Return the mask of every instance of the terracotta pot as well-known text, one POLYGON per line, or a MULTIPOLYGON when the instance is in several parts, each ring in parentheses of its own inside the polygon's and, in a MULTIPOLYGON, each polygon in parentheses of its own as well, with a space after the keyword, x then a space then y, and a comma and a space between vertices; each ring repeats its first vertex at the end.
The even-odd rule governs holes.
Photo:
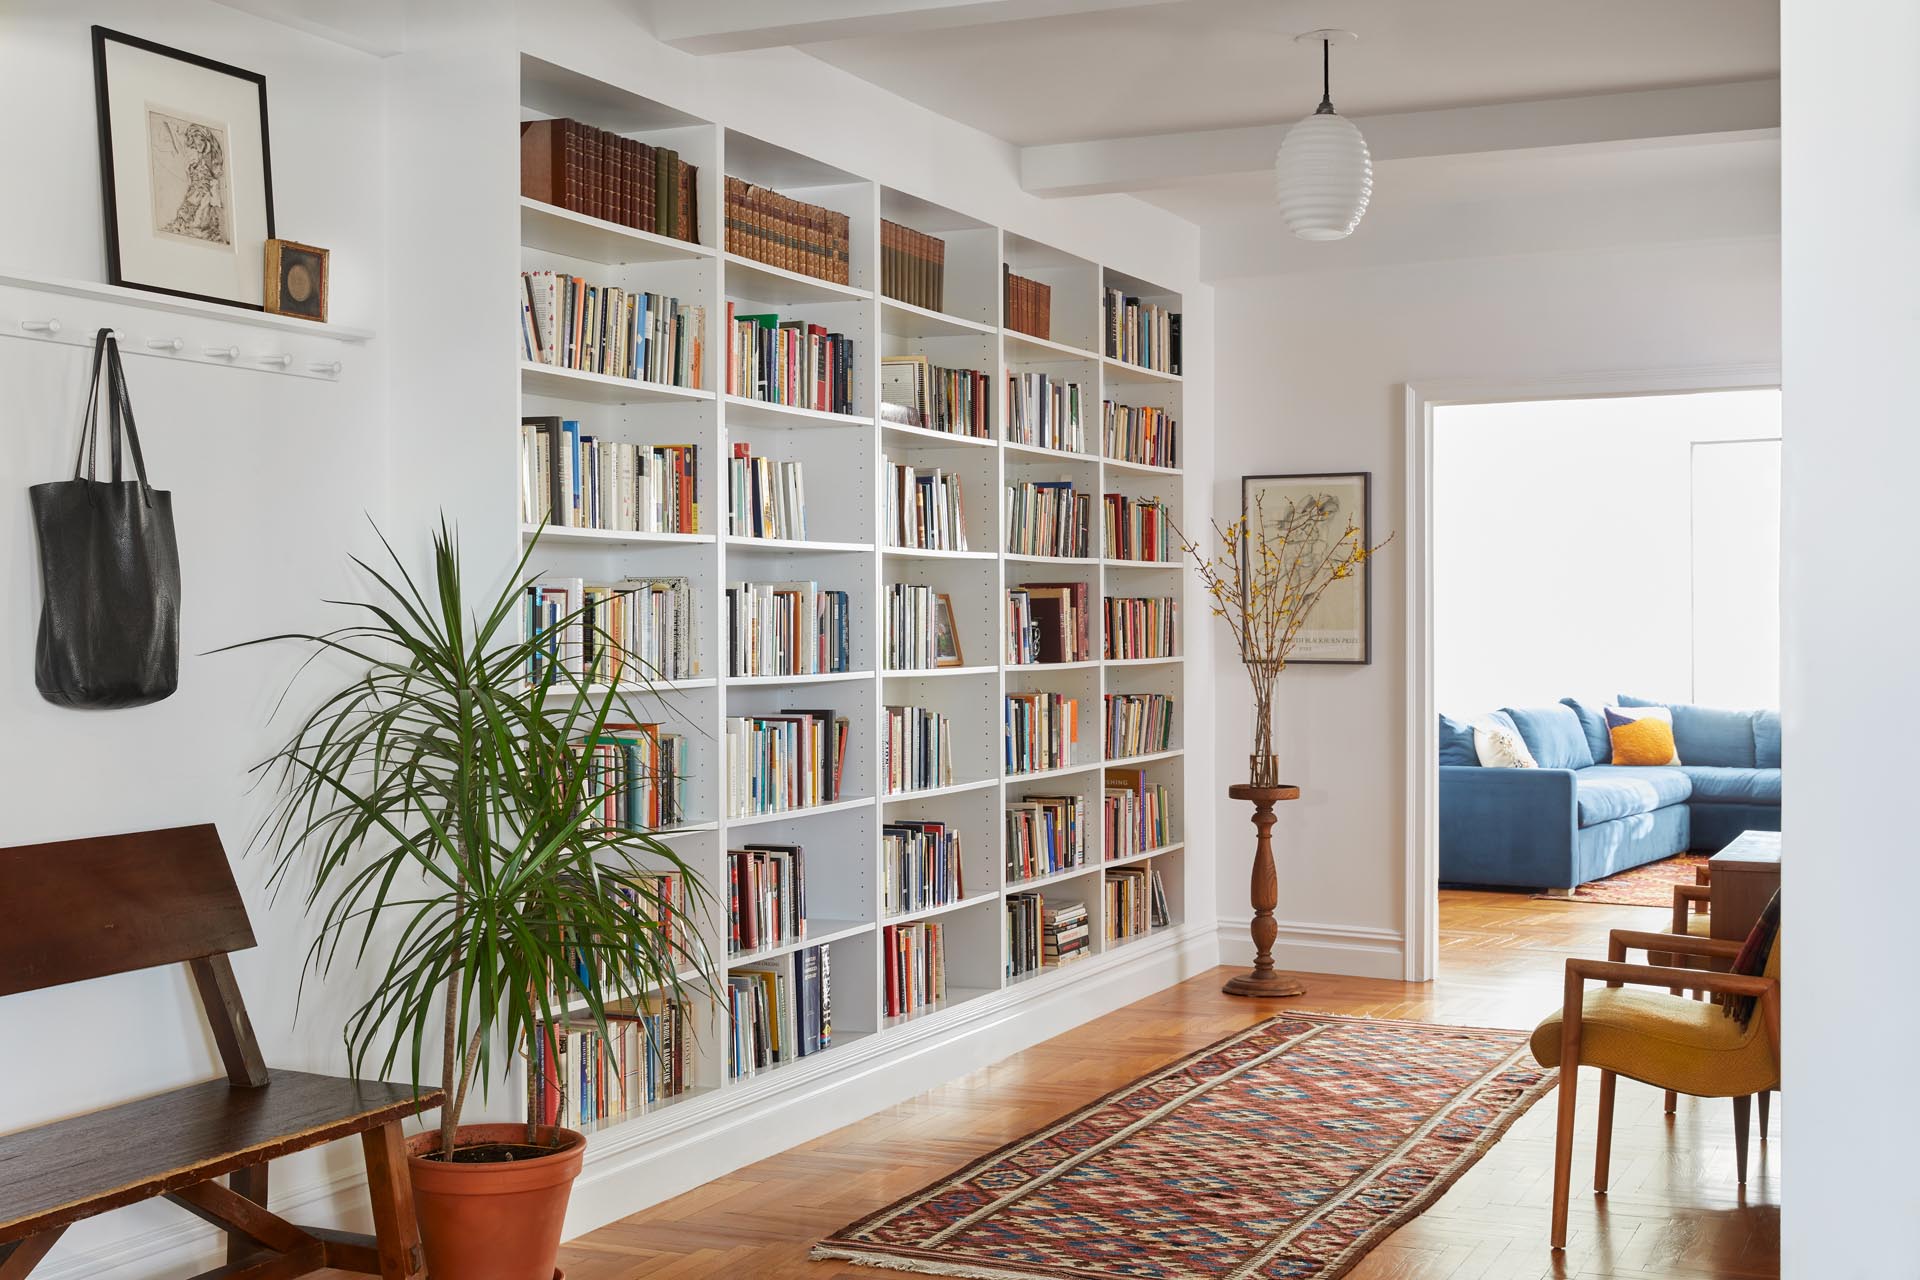
MULTIPOLYGON (((538 1145, 560 1145, 553 1155, 505 1163, 452 1164, 424 1157, 441 1148, 438 1128, 408 1140, 409 1169, 429 1275, 457 1280, 562 1280, 556 1262, 570 1190, 581 1169, 587 1139, 579 1132, 543 1126, 535 1130, 538 1145)), ((526 1144, 527 1126, 510 1123, 464 1125, 455 1130, 458 1147, 494 1142, 526 1144)))

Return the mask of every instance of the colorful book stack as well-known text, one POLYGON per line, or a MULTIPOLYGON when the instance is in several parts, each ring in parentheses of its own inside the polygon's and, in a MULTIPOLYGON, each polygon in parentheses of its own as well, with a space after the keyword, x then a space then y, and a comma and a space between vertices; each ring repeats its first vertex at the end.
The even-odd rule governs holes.
POLYGON ((806 500, 802 462, 778 462, 770 458, 752 455, 748 442, 734 443, 728 471, 728 532, 730 536, 792 540, 806 540, 806 500))
POLYGON ((888 546, 915 549, 963 551, 968 549, 961 477, 939 468, 927 471, 889 460, 887 489, 884 516, 888 546))
POLYGON ((1088 952, 1090 945, 1090 917, 1084 902, 1056 902, 1043 908, 1043 965, 1056 966, 1076 960, 1088 952))
POLYGON ((777 313, 737 314, 734 302, 727 303, 727 392, 737 397, 812 410, 842 414, 852 414, 853 340, 824 326, 801 320, 781 320, 777 313))
POLYGON ((1079 700, 1056 692, 1030 692, 1005 695, 1006 770, 1011 775, 1066 767, 1072 763, 1072 745, 1078 742, 1079 700))
POLYGON ((723 603, 728 649, 728 675, 735 677, 805 675, 850 671, 850 605, 847 591, 821 590, 815 581, 736 582, 727 587, 723 603))
POLYGON ((883 709, 882 770, 887 794, 901 794, 953 785, 953 752, 949 718, 931 709, 909 706, 887 706, 883 709))
POLYGON ((1013 274, 1010 268, 1003 268, 1003 305, 1006 328, 1044 340, 1050 340, 1050 287, 1037 281, 1013 274))
POLYGON ((897 1017, 925 1007, 945 998, 947 991, 943 925, 937 922, 916 922, 899 925, 887 925, 882 928, 882 959, 885 970, 885 1016, 897 1017))
POLYGON ((917 584, 893 583, 886 586, 883 616, 883 669, 896 671, 933 669, 936 665, 933 625, 935 594, 932 588, 917 584))
POLYGON ((1103 400, 1102 429, 1103 452, 1107 458, 1146 466, 1178 468, 1178 423, 1165 410, 1148 406, 1126 406, 1103 400))
POLYGON ((580 579, 544 580, 528 585, 523 632, 532 640, 528 672, 530 681, 567 677, 584 682, 641 685, 657 679, 682 679, 697 674, 698 643, 694 633, 690 583, 684 577, 651 581, 631 580, 619 585, 587 585, 580 579))
POLYGON ((764 1069, 805 1058, 832 1046, 832 1006, 830 948, 816 945, 767 961, 730 968, 727 983, 729 1030, 728 1072, 731 1078, 749 1077, 764 1069))
POLYGON ((1117 759, 1169 750, 1172 744, 1175 699, 1164 694, 1106 694, 1106 753, 1108 759, 1117 759))
POLYGON ((1091 502, 1088 494, 1076 492, 1069 480, 1049 482, 1021 482, 1006 487, 1008 519, 1007 554, 1080 558, 1087 557, 1091 502))
POLYGON ((590 1020, 540 1025, 529 1039, 528 1114, 540 1123, 574 1128, 640 1114, 684 1091, 686 1030, 682 1005, 668 998, 643 998, 634 1013, 608 1011, 606 1034, 590 1020))
POLYGON ((606 829, 648 831, 675 827, 686 821, 684 806, 688 754, 685 737, 654 724, 617 723, 604 726, 592 739, 592 750, 585 759, 591 772, 586 793, 606 829))
POLYGON ((1008 664, 1017 665, 1077 662, 1089 660, 1090 611, 1088 607, 1089 585, 1078 582, 1026 583, 1007 590, 1008 664))
POLYGON ((1086 453, 1084 421, 1088 399, 1086 384, 1075 381, 1060 381, 1040 372, 1008 374, 1008 402, 1009 418, 1006 438, 1011 443, 1075 453, 1086 453))
POLYGON ((553 367, 691 388, 704 386, 705 308, 663 295, 630 291, 617 286, 589 284, 584 278, 546 271, 522 273, 521 312, 522 359, 553 367))
POLYGON ((1148 933, 1150 926, 1151 868, 1144 865, 1113 868, 1106 872, 1104 882, 1106 898, 1106 938, 1110 943, 1148 933))
POLYGON ((629 532, 698 533, 698 471, 696 446, 634 444, 583 434, 579 421, 550 417, 523 418, 521 426, 521 523, 629 532))
POLYGON ((1167 562, 1175 559, 1175 546, 1165 504, 1152 498, 1133 498, 1123 494, 1109 493, 1104 496, 1104 544, 1106 558, 1144 562, 1167 562))
POLYGON ((1019 882, 1087 865, 1089 857, 1089 829, 1086 799, 1076 795, 1031 795, 1008 803, 1006 809, 1007 843, 1007 881, 1019 882))
POLYGON ((738 955, 783 945, 805 937, 807 921, 804 853, 799 845, 752 845, 727 852, 728 927, 727 954, 738 955))
POLYGON ((805 203, 730 176, 725 179, 726 219, 726 251, 777 268, 843 285, 850 280, 850 216, 821 206, 805 203))
POLYGON ((521 122, 521 195, 569 211, 690 242, 698 242, 698 170, 672 149, 656 147, 566 118, 521 122))
POLYGON ((991 385, 989 376, 982 371, 934 366, 921 354, 882 357, 880 398, 886 421, 979 439, 990 439, 991 385), (891 405, 899 414, 887 412, 891 405))
POLYGON ((945 253, 945 241, 883 218, 881 224, 881 289, 885 297, 930 310, 942 311, 945 253))
POLYGON ((1127 597, 1107 596, 1104 605, 1105 659, 1112 660, 1173 657, 1177 655, 1177 601, 1171 597, 1127 597))
POLYGON ((1104 785, 1104 847, 1109 861, 1147 852, 1173 843, 1172 792, 1169 786, 1147 782, 1144 770, 1108 770, 1104 785))
POLYGON ((1124 362, 1171 374, 1181 374, 1181 314, 1159 306, 1145 303, 1119 289, 1109 289, 1104 292, 1105 334, 1105 355, 1124 362))
POLYGON ((839 798, 850 721, 828 710, 786 710, 776 714, 732 717, 726 721, 729 817, 744 817, 830 803, 839 798))
POLYGON ((1039 970, 1044 964, 1044 898, 1036 892, 1010 894, 1007 899, 1007 925, 1009 948, 1008 976, 1012 978, 1039 970))
POLYGON ((892 916, 958 902, 965 896, 960 833, 941 821, 903 820, 884 824, 881 877, 883 915, 892 916))

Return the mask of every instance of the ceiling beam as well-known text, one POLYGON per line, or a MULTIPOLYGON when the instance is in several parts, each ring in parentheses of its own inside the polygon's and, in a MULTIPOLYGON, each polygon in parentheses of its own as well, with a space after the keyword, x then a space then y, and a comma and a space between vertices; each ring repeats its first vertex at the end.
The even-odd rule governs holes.
POLYGON ((1169 2, 1165 0, 809 0, 805 5, 789 0, 649 0, 648 11, 655 38, 695 55, 734 52, 875 35, 926 31, 1139 7, 1169 2))
MULTIPOLYGON (((1764 80, 1356 117, 1375 163, 1412 158, 1593 145, 1666 145, 1777 135, 1780 119, 1779 80, 1764 80)), ((1269 167, 1290 123, 1024 147, 1021 151, 1022 185, 1031 193, 1056 196, 1151 190, 1203 178, 1260 171, 1269 167)))

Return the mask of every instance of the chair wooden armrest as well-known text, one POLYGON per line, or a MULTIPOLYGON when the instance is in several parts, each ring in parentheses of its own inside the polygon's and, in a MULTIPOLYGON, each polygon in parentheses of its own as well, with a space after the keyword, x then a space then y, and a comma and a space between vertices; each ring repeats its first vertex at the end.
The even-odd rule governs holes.
POLYGON ((1701 885, 1677 885, 1673 887, 1672 924, 1672 933, 1683 934, 1687 932, 1687 917, 1690 907, 1695 914, 1706 914, 1711 904, 1711 889, 1701 885))
POLYGON ((1703 887, 1710 885, 1712 873, 1711 863, 1707 862, 1699 865, 1695 868, 1695 885, 1703 887))
MULTIPOLYGON (((1696 989, 1710 994, 1757 997, 1763 1012, 1768 1037, 1777 1058, 1780 1051, 1780 984, 1776 978, 1690 969, 1572 958, 1567 960, 1563 1006, 1563 1065, 1577 1063, 1586 981, 1604 981, 1610 986, 1641 985, 1667 989, 1696 989)), ((1622 933, 1650 940, 1658 947, 1668 935, 1615 931, 1616 940, 1622 933)))
POLYGON ((1743 944, 1734 940, 1704 938, 1685 934, 1616 929, 1609 933, 1609 959, 1616 962, 1624 960, 1627 949, 1636 949, 1667 954, 1731 960, 1737 956, 1743 944))

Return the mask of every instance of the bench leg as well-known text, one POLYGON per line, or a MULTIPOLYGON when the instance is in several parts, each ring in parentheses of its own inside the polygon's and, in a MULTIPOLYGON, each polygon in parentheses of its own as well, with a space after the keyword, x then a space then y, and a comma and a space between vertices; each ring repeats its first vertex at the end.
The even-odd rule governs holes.
POLYGON ((67 1229, 63 1226, 44 1231, 0 1246, 0 1280, 23 1280, 51 1250, 67 1229))
MULTIPOLYGON (((264 1163, 234 1171, 229 1177, 229 1187, 234 1193, 264 1208, 268 1205, 269 1165, 264 1163)), ((255 1246, 241 1236, 228 1234, 227 1260, 230 1264, 237 1263, 255 1250, 255 1246)))
POLYGON ((361 1134, 376 1234, 382 1280, 416 1280, 426 1272, 415 1213, 404 1135, 399 1121, 361 1134))

